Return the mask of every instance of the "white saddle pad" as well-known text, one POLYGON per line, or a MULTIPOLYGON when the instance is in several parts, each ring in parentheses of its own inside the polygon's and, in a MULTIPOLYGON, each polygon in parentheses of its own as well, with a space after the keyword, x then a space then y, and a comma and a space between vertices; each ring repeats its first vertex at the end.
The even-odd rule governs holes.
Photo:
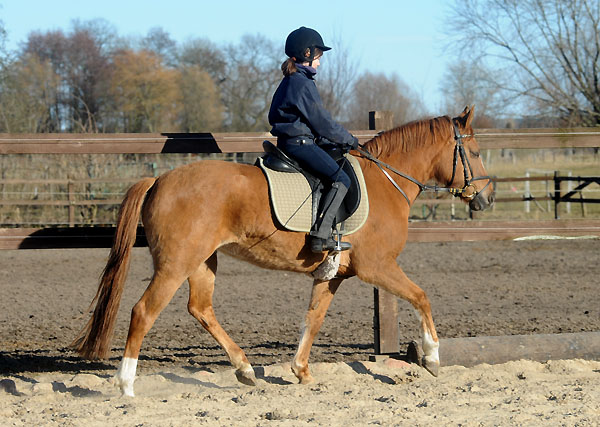
MULTIPOLYGON (((275 171, 264 166, 261 158, 259 158, 259 165, 266 175, 269 186, 270 199, 277 221, 285 228, 292 231, 309 232, 312 224, 312 192, 307 180, 302 174, 275 171)), ((343 234, 347 235, 357 231, 363 226, 367 218, 369 210, 368 196, 363 174, 357 159, 353 155, 346 154, 348 160, 354 169, 360 185, 361 197, 358 209, 343 223, 343 234)))

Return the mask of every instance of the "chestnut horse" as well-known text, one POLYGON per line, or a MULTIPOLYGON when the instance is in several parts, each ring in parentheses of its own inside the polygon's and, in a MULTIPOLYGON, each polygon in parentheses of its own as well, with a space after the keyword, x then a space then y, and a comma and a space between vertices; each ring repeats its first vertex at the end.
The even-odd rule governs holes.
MULTIPOLYGON (((326 254, 311 253, 307 233, 285 231, 272 216, 266 178, 256 166, 209 160, 178 167, 157 178, 144 178, 129 189, 121 205, 114 242, 95 298, 96 306, 91 318, 73 345, 83 357, 94 359, 107 357, 140 214, 153 260, 154 272, 151 282, 133 309, 124 354, 114 380, 125 395, 133 396, 133 385, 142 341, 162 310, 185 280, 189 282, 188 310, 216 340, 226 352, 240 382, 255 385, 255 374, 244 352, 221 327, 214 314, 212 300, 217 263, 217 250, 265 268, 311 273, 325 260, 326 254)), ((353 245, 351 250, 341 253, 339 271, 332 280, 314 280, 300 341, 291 366, 300 383, 309 383, 312 379, 308 364, 310 349, 336 291, 344 279, 354 276, 410 302, 420 315, 425 367, 436 376, 439 366, 438 339, 432 318, 430 303, 424 291, 407 277, 396 261, 406 242, 410 205, 424 187, 419 183, 433 180, 454 190, 475 210, 483 210, 493 202, 493 188, 483 166, 471 125, 474 110, 467 108, 454 120, 446 116, 413 122, 380 134, 362 147, 385 166, 378 165, 362 156, 359 160, 368 190, 370 214, 363 228, 344 238, 353 245), (385 167, 398 175, 390 180, 382 171, 385 167)))

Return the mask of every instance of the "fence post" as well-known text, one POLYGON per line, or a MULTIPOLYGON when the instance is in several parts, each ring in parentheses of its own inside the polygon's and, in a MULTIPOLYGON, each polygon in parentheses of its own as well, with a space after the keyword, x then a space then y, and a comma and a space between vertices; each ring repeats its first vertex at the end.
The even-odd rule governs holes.
MULTIPOLYGON (((374 287, 374 337, 375 355, 399 353, 398 303, 397 297, 386 291, 374 287)), ((370 130, 387 130, 393 128, 393 112, 387 111, 371 111, 369 114, 369 126, 370 130)))
POLYGON ((393 111, 369 111, 369 130, 378 130, 378 131, 391 129, 393 126, 393 111))
POLYGON ((558 175, 558 171, 554 171, 554 201, 555 219, 559 219, 559 210, 560 196, 561 198, 560 192, 560 188, 561 182, 558 175))
POLYGON ((68 212, 69 226, 74 228, 75 224, 75 208, 74 201, 75 203, 74 186, 74 182, 70 179, 67 186, 68 188, 68 199, 69 203, 68 212))
MULTIPOLYGON (((573 181, 569 180, 567 182, 567 193, 570 193, 573 188, 573 181)), ((571 213, 571 204, 570 202, 566 202, 566 213, 569 214, 571 213)), ((572 171, 569 171, 567 175, 568 177, 572 177, 572 171)))
MULTIPOLYGON (((583 189, 582 187, 579 191, 580 204, 581 208, 582 218, 585 218, 586 214, 586 208, 583 195, 583 189)), ((581 180, 578 181, 578 186, 581 185, 581 180)))
MULTIPOLYGON (((524 182, 524 195, 526 199, 525 204, 525 211, 526 213, 530 213, 530 203, 529 199, 531 198, 530 181, 528 180, 524 182)), ((528 170, 525 174, 525 175, 528 179, 530 177, 530 173, 528 170)))

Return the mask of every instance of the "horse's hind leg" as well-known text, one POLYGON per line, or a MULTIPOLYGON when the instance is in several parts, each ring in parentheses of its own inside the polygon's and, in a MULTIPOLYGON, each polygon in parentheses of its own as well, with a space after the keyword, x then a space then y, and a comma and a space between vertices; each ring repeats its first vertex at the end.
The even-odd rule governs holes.
POLYGON ((174 273, 164 269, 155 271, 150 284, 138 302, 132 310, 129 330, 123 358, 115 377, 115 382, 125 396, 134 396, 133 384, 135 379, 138 358, 143 339, 154 323, 161 311, 165 308, 185 279, 185 275, 174 273))
POLYGON ((255 374, 244 352, 229 336, 221 326, 217 320, 213 309, 212 302, 217 264, 217 257, 215 252, 211 257, 192 274, 188 279, 190 291, 189 297, 188 310, 216 340, 221 346, 229 357, 231 363, 236 369, 236 376, 239 382, 249 385, 255 385, 256 381, 255 374))
POLYGON ((300 341, 297 351, 292 363, 292 370, 302 384, 310 383, 313 379, 308 368, 308 361, 310 352, 314 339, 320 328, 334 295, 343 279, 333 279, 329 281, 314 281, 308 310, 306 314, 300 341))

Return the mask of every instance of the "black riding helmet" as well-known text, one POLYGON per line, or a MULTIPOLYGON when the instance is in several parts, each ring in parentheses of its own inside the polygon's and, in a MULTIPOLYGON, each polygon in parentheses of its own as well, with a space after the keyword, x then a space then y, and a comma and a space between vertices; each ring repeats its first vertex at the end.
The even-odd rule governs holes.
POLYGON ((324 52, 330 50, 331 48, 324 45, 323 39, 317 31, 303 26, 295 30, 288 35, 285 46, 285 52, 288 57, 293 58, 299 63, 306 62, 312 63, 315 58, 315 48, 317 48, 324 52), (309 57, 304 56, 306 49, 309 49, 310 53, 309 57))

